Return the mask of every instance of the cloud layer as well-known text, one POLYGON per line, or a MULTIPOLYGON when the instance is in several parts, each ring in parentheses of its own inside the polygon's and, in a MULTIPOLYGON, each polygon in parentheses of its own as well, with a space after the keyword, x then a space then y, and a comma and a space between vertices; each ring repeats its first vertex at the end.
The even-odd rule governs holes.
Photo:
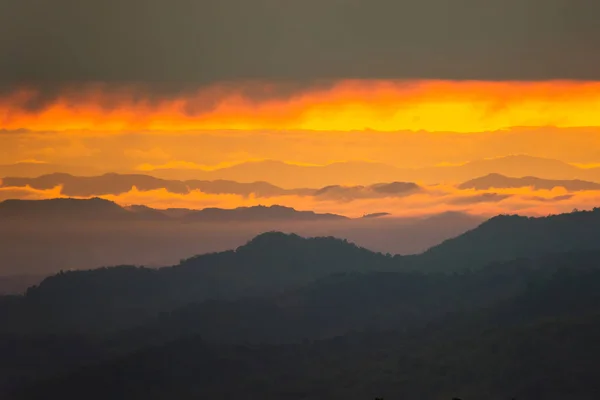
POLYGON ((105 132, 152 131, 185 132, 201 130, 258 130, 358 131, 368 129, 382 132, 415 131, 470 133, 519 127, 579 127, 600 126, 600 82, 550 81, 546 82, 416 81, 388 80, 369 81, 361 80, 340 80, 323 87, 303 89, 276 82, 242 83, 236 85, 218 84, 175 96, 154 99, 151 85, 146 87, 103 85, 83 85, 62 88, 53 99, 47 99, 40 89, 23 87, 0 98, 0 129, 10 130, 27 129, 33 131, 65 131, 88 130, 105 132))
MULTIPOLYGON (((135 187, 124 193, 98 196, 122 205, 134 205, 141 204, 156 208, 183 208, 200 209, 209 207, 228 208, 261 205, 283 205, 302 210, 310 210, 321 213, 334 213, 354 217, 360 217, 366 214, 386 211, 394 216, 414 216, 434 214, 449 211, 459 211, 477 215, 489 216, 503 213, 531 215, 545 215, 553 213, 570 212, 575 208, 590 209, 600 205, 600 190, 569 192, 565 188, 557 187, 551 190, 537 190, 527 187, 519 188, 481 190, 468 189, 460 190, 453 186, 443 185, 425 187, 402 195, 368 195, 364 192, 351 198, 341 196, 331 197, 300 195, 247 196, 236 194, 211 194, 195 190, 184 193, 175 193, 163 188, 151 190, 140 190, 135 187)), ((60 187, 41 190, 28 187, 1 187, 0 192, 0 200, 15 198, 37 199, 63 197, 60 187)))

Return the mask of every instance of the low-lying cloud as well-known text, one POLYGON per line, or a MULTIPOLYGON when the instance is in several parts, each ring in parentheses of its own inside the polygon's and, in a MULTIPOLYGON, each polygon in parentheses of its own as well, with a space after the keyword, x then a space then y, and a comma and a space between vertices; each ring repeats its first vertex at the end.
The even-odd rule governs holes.
MULTIPOLYGON (((336 197, 327 197, 307 195, 279 195, 259 197, 255 195, 224 194, 211 194, 196 190, 183 193, 173 193, 164 188, 149 190, 141 190, 135 187, 124 193, 97 196, 125 206, 141 204, 160 209, 173 208, 203 209, 208 207, 227 208, 262 205, 283 205, 302 210, 310 210, 321 213, 334 213, 352 217, 360 217, 366 214, 386 211, 394 216, 414 216, 434 214, 449 211, 459 211, 477 215, 489 216, 502 213, 532 215, 544 215, 571 211, 575 208, 582 209, 589 209, 600 205, 600 191, 596 190, 569 193, 563 188, 558 187, 551 190, 535 190, 531 188, 480 190, 461 190, 449 185, 423 186, 415 191, 400 195, 377 196, 336 197)), ((61 186, 42 190, 29 187, 0 187, 0 199, 16 198, 31 199, 39 199, 65 197, 61 192, 61 186)))

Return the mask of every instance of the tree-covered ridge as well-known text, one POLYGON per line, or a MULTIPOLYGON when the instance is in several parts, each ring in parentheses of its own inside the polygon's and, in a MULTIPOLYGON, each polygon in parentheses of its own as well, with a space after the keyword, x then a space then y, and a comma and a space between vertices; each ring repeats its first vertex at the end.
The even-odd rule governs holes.
POLYGON ((594 364, 600 354, 597 338, 600 327, 600 252, 593 240, 582 240, 598 230, 598 210, 544 218, 496 217, 468 233, 422 255, 405 257, 378 254, 336 238, 308 238, 276 232, 262 234, 235 250, 192 257, 174 266, 155 269, 127 266, 59 273, 19 296, 0 297, 1 336, 0 393, 18 399, 36 399, 58 392, 65 400, 85 398, 162 399, 178 398, 327 399, 417 398, 422 399, 476 398, 497 399, 597 399, 599 377, 594 364), (566 239, 567 246, 555 249, 553 240, 561 233, 578 235, 581 240, 566 239), (511 259, 499 250, 512 248, 511 259), (521 247, 510 247, 517 239, 521 247))
MULTIPOLYGON (((399 398, 448 399, 455 397, 497 399, 595 399, 598 392, 598 374, 595 365, 600 349, 596 344, 600 328, 600 271, 589 253, 578 258, 589 261, 574 269, 567 265, 569 257, 554 265, 550 259, 537 261, 531 268, 539 272, 537 276, 530 275, 524 287, 512 296, 475 310, 449 314, 424 324, 384 331, 369 329, 321 340, 307 339, 286 344, 246 343, 241 337, 230 343, 223 343, 189 330, 179 333, 179 338, 166 336, 152 343, 140 344, 133 337, 148 338, 148 329, 129 333, 135 337, 116 336, 86 352, 90 357, 102 347, 105 354, 115 354, 105 360, 26 387, 15 399, 38 399, 49 393, 61 393, 64 399, 141 398, 172 398, 193 399, 197 397, 267 399, 346 399, 399 398), (129 351, 118 347, 129 343, 129 351)), ((256 320, 267 331, 274 327, 263 324, 265 320, 256 320)), ((375 293, 378 288, 366 283, 375 293)), ((87 351, 80 344, 76 350, 87 351)), ((196 314, 199 320, 206 315, 196 314)))

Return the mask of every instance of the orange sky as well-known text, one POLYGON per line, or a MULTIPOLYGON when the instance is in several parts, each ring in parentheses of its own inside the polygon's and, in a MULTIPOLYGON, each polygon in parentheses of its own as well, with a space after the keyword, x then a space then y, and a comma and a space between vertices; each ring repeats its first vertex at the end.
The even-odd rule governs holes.
MULTIPOLYGON (((459 165, 475 160, 521 154, 553 159, 587 167, 600 165, 600 82, 578 82, 556 81, 534 82, 418 81, 343 81, 292 89, 284 84, 267 83, 223 84, 177 95, 154 92, 149 87, 92 85, 66 87, 53 99, 31 89, 23 89, 0 97, 0 166, 26 161, 25 176, 59 171, 79 175, 98 175, 106 172, 143 173, 167 167, 176 169, 173 178, 196 178, 195 171, 215 169, 253 160, 278 160, 301 165, 309 165, 348 161, 373 161, 400 167, 416 168, 438 165, 459 165)), ((416 195, 401 201, 380 199, 343 204, 338 202, 317 202, 303 198, 271 198, 268 203, 280 203, 306 209, 360 215, 366 210, 378 209, 409 214, 464 208, 463 194, 451 190, 445 195, 416 195)), ((564 198, 536 193, 512 193, 511 198, 495 203, 477 203, 468 206, 471 211, 481 213, 517 211, 535 214, 596 206, 600 194, 595 192, 564 198)), ((121 203, 140 202, 161 207, 174 206, 190 207, 251 205, 265 201, 231 195, 209 196, 199 193, 183 196, 158 191, 146 193, 133 190, 126 195, 112 198, 121 203)), ((61 195, 57 189, 38 192, 17 188, 3 190, 1 198, 20 197, 46 198, 61 195)), ((19 165, 9 171, 22 172, 19 165)), ((529 174, 526 165, 521 174, 529 174)))
POLYGON ((413 130, 463 132, 481 132, 519 126, 545 126, 568 127, 600 126, 600 82, 478 82, 428 81, 410 82, 388 81, 344 81, 327 87, 308 88, 285 98, 269 95, 277 90, 276 84, 253 85, 254 93, 259 95, 260 99, 249 97, 244 90, 236 90, 234 86, 216 86, 179 97, 168 97, 150 102, 133 89, 88 86, 77 91, 67 91, 41 109, 29 112, 24 105, 36 96, 36 92, 29 90, 18 91, 0 99, 0 129, 12 130, 23 129, 36 131, 89 130, 111 132, 138 130, 178 131, 224 129, 241 129, 344 131, 370 129, 378 131, 413 130))

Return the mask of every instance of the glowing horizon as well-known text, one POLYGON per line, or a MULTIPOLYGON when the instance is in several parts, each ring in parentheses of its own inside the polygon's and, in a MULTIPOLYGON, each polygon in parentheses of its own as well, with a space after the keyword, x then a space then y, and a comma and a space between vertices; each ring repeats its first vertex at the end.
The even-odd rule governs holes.
POLYGON ((78 92, 66 90, 53 100, 35 109, 28 108, 28 104, 37 99, 40 94, 34 90, 24 89, 0 98, 0 129, 8 130, 53 131, 85 130, 110 132, 137 131, 163 131, 180 132, 200 130, 273 130, 348 131, 374 130, 383 132, 406 131, 450 132, 462 133, 495 131, 517 127, 539 127, 550 126, 564 128, 600 126, 600 82, 553 81, 531 82, 447 81, 364 81, 341 81, 325 88, 308 88, 290 93, 286 96, 276 96, 277 85, 271 84, 258 85, 258 96, 248 95, 243 83, 239 87, 218 85, 180 96, 165 96, 157 99, 146 96, 131 88, 107 89, 102 86, 90 86, 78 92))

